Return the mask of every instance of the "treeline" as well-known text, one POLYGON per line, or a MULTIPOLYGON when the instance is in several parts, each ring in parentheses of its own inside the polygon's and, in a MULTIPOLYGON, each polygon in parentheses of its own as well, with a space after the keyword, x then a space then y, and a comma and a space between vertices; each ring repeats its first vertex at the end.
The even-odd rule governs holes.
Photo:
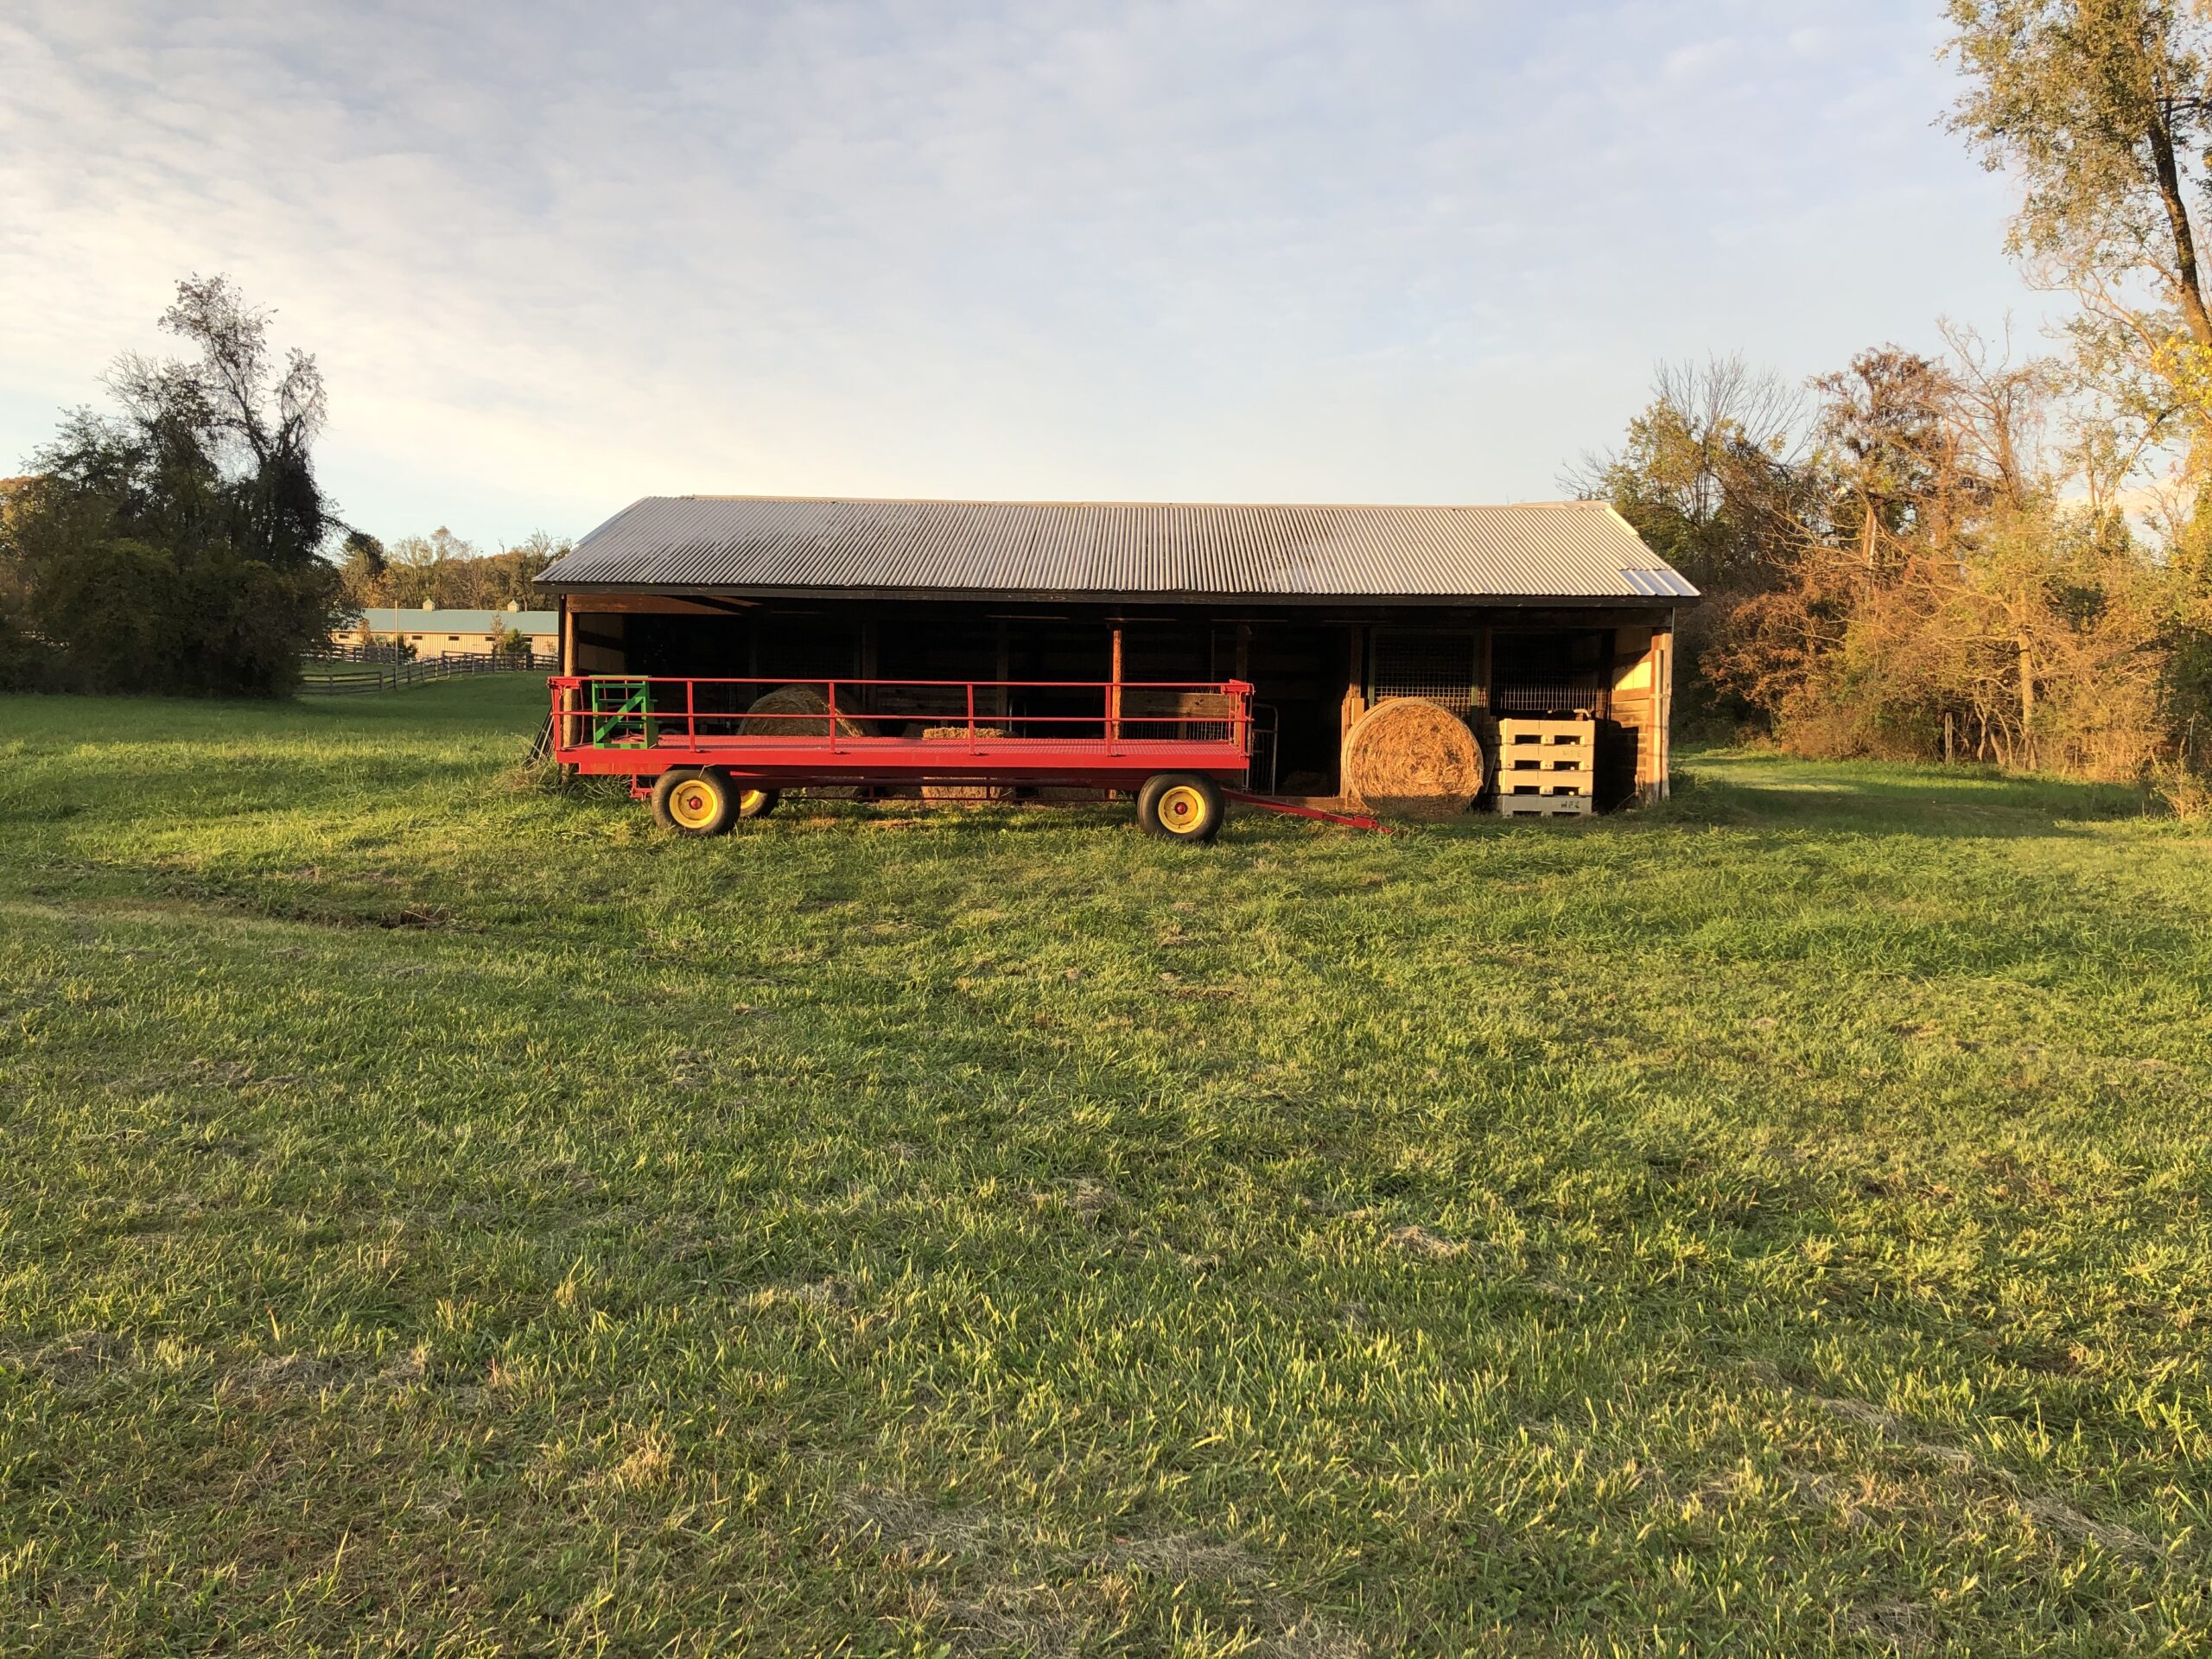
POLYGON ((1619 451, 1590 461, 1573 480, 1584 493, 1605 498, 1708 596, 1684 618, 1680 646, 1683 717, 1714 734, 1757 728, 1803 754, 1974 760, 2108 779, 2139 778, 2163 765, 2202 764, 2212 734, 2212 593, 2192 520, 2139 534, 2124 507, 2158 504, 2122 493, 2108 425, 2081 421, 2062 364, 2002 361, 1970 334, 1949 330, 1944 354, 1872 349, 1800 392, 1733 359, 1666 368, 1619 451))
POLYGON ((2198 255, 2198 223, 2212 196, 2212 14, 2158 0, 1949 0, 1950 54, 1964 78, 1949 127, 2021 188, 2009 244, 2034 286, 2074 302, 2053 353, 2017 360, 1964 330, 1947 328, 1940 353, 1878 347, 1798 390, 1728 361, 1666 371, 1618 451, 1587 461, 1572 482, 1608 500, 1711 595, 1684 628, 1685 709, 1712 725, 1757 725, 1805 753, 1974 758, 2109 778, 2204 769, 2212 759, 2212 289, 2198 255))
POLYGON ((31 473, 0 486, 0 689, 199 695, 276 695, 295 685, 303 648, 327 635, 342 602, 340 574, 321 554, 336 521, 315 476, 310 449, 325 421, 326 391, 313 358, 296 350, 277 359, 268 343, 268 321, 220 277, 182 282, 162 325, 196 349, 189 359, 119 359, 108 377, 118 412, 78 411, 67 417, 54 442, 33 457, 31 473))
POLYGON ((409 536, 387 544, 359 531, 347 533, 341 548, 340 580, 345 606, 374 626, 378 608, 417 609, 427 603, 442 608, 505 609, 511 602, 532 610, 545 603, 531 585, 537 574, 569 550, 569 543, 541 531, 488 555, 442 526, 428 536, 409 536))

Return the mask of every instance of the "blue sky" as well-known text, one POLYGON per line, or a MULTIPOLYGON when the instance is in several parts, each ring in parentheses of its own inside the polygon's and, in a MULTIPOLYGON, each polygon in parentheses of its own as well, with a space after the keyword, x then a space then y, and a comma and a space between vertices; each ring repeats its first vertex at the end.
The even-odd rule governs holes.
POLYGON ((0 35, 0 464, 21 459, 123 349, 158 346, 153 324, 177 275, 225 270, 277 313, 277 337, 317 353, 333 394, 322 474, 350 519, 389 537, 442 524, 486 544, 538 528, 575 535, 642 493, 723 491, 1082 499, 1482 501, 1555 498, 1561 466, 1616 437, 1661 359, 1732 350, 1799 378, 1880 340, 1931 346, 1939 315, 1994 328, 2037 312, 2001 251, 2007 192, 1935 124, 1952 96, 1938 0, 1639 0, 1628 3, 1202 0, 1162 4, 1034 0, 812 0, 811 3, 187 5, 17 0, 0 35))

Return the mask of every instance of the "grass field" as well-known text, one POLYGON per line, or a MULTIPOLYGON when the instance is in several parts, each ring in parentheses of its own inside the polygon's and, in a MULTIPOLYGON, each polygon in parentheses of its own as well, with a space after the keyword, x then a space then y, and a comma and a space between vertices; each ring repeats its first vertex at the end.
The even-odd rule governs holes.
POLYGON ((0 699, 0 1651, 40 1653, 2184 1654, 2212 1646, 2212 839, 2145 816, 2133 793, 1933 771, 1707 756, 1667 808, 1589 824, 1470 823, 1383 839, 1243 814, 1211 849, 1148 842, 1115 812, 798 808, 709 843, 666 840, 620 795, 534 787, 516 772, 542 690, 495 679, 273 708, 0 699))

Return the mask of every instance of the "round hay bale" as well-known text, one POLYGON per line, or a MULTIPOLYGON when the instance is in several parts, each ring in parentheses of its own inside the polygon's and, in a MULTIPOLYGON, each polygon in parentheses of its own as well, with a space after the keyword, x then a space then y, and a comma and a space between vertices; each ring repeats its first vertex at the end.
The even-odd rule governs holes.
MULTIPOLYGON (((752 704, 738 729, 744 735, 806 736, 821 738, 826 735, 828 722, 818 717, 828 714, 828 704, 823 696, 807 684, 787 684, 766 693, 752 704)), ((840 714, 835 725, 840 735, 865 736, 863 727, 840 714)))
POLYGON ((1377 703, 1355 723, 1343 744, 1343 792, 1370 811, 1410 818, 1444 819, 1465 813, 1483 789, 1485 774, 1483 751, 1466 722, 1446 709, 1425 698, 1391 698, 1377 703))

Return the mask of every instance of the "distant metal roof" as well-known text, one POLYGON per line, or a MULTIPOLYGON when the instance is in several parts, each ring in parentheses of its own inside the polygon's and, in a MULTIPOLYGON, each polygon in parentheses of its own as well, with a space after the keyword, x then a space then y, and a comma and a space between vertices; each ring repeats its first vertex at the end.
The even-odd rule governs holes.
POLYGON ((370 606, 360 612, 360 623, 372 631, 410 632, 486 633, 509 630, 524 634, 557 634, 560 631, 558 612, 543 610, 514 611, 479 609, 444 609, 410 607, 370 606))
POLYGON ((1046 503, 685 496, 645 498, 594 531, 537 578, 550 589, 766 592, 859 591, 1057 598, 1452 599, 1695 601, 1697 590, 1648 549, 1624 520, 1602 502, 1477 506, 1046 503))

